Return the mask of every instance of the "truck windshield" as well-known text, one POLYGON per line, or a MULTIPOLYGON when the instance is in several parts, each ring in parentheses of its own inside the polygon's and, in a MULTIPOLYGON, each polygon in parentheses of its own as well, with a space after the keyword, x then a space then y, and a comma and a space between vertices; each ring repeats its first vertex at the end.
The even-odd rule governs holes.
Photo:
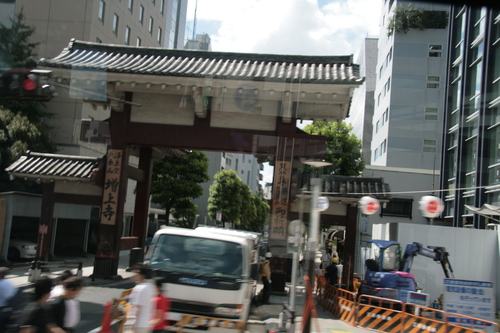
POLYGON ((232 278, 240 278, 242 274, 242 246, 236 243, 219 240, 194 237, 190 237, 178 235, 163 234, 158 237, 150 260, 150 268, 155 269, 164 270, 172 272, 187 273, 196 275, 225 277, 232 278))

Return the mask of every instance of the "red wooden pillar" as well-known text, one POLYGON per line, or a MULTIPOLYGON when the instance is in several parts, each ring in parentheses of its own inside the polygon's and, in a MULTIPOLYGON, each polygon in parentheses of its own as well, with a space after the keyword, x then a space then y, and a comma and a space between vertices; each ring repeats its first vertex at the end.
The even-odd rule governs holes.
POLYGON ((50 183, 43 183, 43 194, 42 198, 41 213, 38 234, 37 259, 44 260, 50 260, 50 252, 51 246, 54 230, 53 217, 55 200, 54 199, 54 183, 52 182, 50 183))
POLYGON ((137 182, 135 201, 134 214, 132 230, 132 235, 138 237, 138 246, 144 248, 146 241, 148 224, 149 202, 152 168, 152 149, 148 147, 140 147, 139 165, 139 169, 142 170, 143 178, 142 180, 137 182))

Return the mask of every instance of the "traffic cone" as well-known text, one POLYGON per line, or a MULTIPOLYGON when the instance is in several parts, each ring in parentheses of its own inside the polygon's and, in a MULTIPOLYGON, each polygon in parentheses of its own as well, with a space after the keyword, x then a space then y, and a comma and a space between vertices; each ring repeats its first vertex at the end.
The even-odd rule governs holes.
POLYGON ((109 301, 108 301, 105 308, 103 315, 101 326, 101 330, 97 333, 114 333, 111 329, 111 311, 112 303, 109 301))

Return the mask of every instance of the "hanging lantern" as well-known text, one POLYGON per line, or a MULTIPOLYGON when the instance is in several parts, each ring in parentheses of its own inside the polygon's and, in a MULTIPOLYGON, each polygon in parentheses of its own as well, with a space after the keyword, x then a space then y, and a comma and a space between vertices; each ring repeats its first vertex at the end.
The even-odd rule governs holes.
POLYGON ((442 213, 444 209, 444 205, 443 201, 439 198, 434 196, 423 196, 419 202, 421 211, 423 216, 427 218, 433 218, 437 217, 442 213))
POLYGON ((379 209, 380 208, 380 204, 378 200, 374 198, 367 196, 365 196, 360 199, 359 204, 362 214, 368 215, 372 215, 376 213, 379 209))

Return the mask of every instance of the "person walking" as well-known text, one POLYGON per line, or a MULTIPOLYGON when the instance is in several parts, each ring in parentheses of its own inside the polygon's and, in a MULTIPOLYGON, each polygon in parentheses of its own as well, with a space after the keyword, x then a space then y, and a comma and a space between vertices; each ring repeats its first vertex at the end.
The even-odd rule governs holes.
POLYGON ((75 298, 79 295, 83 288, 83 280, 80 278, 75 276, 65 279, 65 287, 62 293, 51 301, 50 304, 53 314, 55 323, 59 326, 63 328, 66 333, 74 333, 76 327, 80 320, 80 310, 79 301, 75 298))
POLYGON ((0 332, 5 332, 14 319, 14 310, 13 306, 12 301, 18 292, 18 288, 14 285, 8 280, 6 278, 7 273, 9 272, 9 268, 5 267, 0 267, 0 332))
POLYGON ((132 267, 131 272, 134 273, 131 278, 136 284, 131 293, 129 299, 129 303, 131 307, 127 313, 127 316, 125 324, 125 332, 136 333, 150 333, 152 330, 152 326, 150 322, 153 312, 152 300, 155 294, 153 285, 146 280, 147 272, 146 266, 141 264, 137 264, 132 267))
POLYGON ((339 263, 339 259, 337 257, 333 257, 331 263, 327 268, 326 266, 325 276, 327 280, 328 280, 330 285, 334 285, 339 284, 339 277, 338 273, 337 264, 339 263))
POLYGON ((162 333, 165 331, 165 327, 169 326, 168 319, 165 318, 166 314, 170 311, 170 301, 168 297, 162 294, 162 284, 164 283, 165 279, 161 277, 154 278, 154 283, 156 287, 157 296, 153 298, 152 303, 153 301, 153 307, 155 310, 152 321, 153 331, 155 333, 162 333))
POLYGON ((65 289, 65 282, 66 280, 75 275, 69 270, 64 270, 59 277, 59 281, 57 285, 51 290, 50 296, 48 302, 49 302, 53 299, 54 299, 63 293, 65 289))
POLYGON ((56 324, 54 320, 50 306, 47 303, 52 287, 52 281, 48 276, 43 276, 34 282, 35 296, 35 300, 27 305, 22 312, 18 323, 19 333, 65 333, 65 331, 56 324))
POLYGON ((269 304, 269 300, 271 291, 271 282, 272 284, 271 277, 271 270, 270 263, 269 259, 273 256, 271 252, 267 252, 265 255, 266 260, 263 261, 261 265, 262 277, 263 289, 263 293, 262 302, 265 304, 269 304))
POLYGON ((323 251, 321 259, 321 264, 320 268, 322 269, 326 269, 326 267, 330 265, 332 258, 332 250, 328 248, 323 251))

